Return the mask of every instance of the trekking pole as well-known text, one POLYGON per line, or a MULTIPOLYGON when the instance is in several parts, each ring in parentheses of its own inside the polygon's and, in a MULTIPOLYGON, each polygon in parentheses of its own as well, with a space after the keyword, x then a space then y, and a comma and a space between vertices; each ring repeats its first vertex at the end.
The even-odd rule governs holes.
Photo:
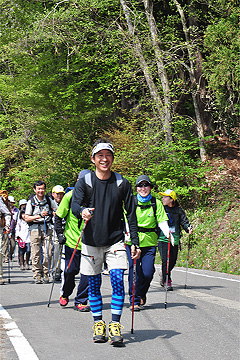
POLYGON ((133 326, 134 314, 134 310, 135 294, 135 289, 136 273, 136 259, 134 259, 133 272, 133 280, 132 297, 132 320, 131 329, 131 333, 132 335, 134 331, 133 326))
POLYGON ((52 263, 52 274, 54 270, 54 264, 55 266, 54 262, 54 258, 55 248, 55 220, 54 218, 54 222, 53 237, 53 245, 52 260, 53 258, 52 263))
POLYGON ((75 248, 70 259, 69 263, 67 267, 66 271, 67 273, 69 269, 71 264, 76 251, 80 241, 82 237, 84 231, 86 227, 88 221, 87 219, 84 223, 82 230, 79 237, 75 248))
POLYGON ((13 260, 15 256, 16 245, 16 241, 15 240, 14 250, 13 251, 12 260, 11 269, 13 269, 13 260))
POLYGON ((55 272, 53 278, 52 286, 51 289, 48 302, 47 306, 48 306, 49 308, 51 299, 52 295, 53 289, 55 283, 55 279, 57 271, 60 267, 61 262, 62 252, 63 245, 59 245, 62 247, 60 247, 60 251, 58 260, 55 272))
POLYGON ((48 249, 47 238, 46 223, 45 216, 44 218, 44 230, 45 234, 46 248, 47 255, 48 267, 48 274, 50 277, 50 272, 49 257, 48 249))
POLYGON ((188 267, 189 260, 190 246, 191 238, 191 234, 189 234, 188 245, 187 261, 186 274, 185 283, 185 287, 184 287, 186 290, 187 286, 187 281, 188 267))
POLYGON ((165 309, 167 309, 167 289, 168 285, 169 273, 169 260, 170 250, 170 246, 171 232, 169 231, 168 245, 167 256, 167 267, 166 274, 165 291, 165 309))
POLYGON ((8 283, 10 283, 10 241, 9 234, 7 234, 8 242, 8 283))

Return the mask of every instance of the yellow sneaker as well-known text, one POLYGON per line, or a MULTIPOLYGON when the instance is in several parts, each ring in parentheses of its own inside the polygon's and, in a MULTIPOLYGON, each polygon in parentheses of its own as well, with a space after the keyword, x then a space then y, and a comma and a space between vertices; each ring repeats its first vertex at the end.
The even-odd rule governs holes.
POLYGON ((93 337, 93 341, 97 343, 101 343, 106 342, 106 325, 104 321, 102 320, 101 320, 97 322, 96 321, 93 327, 94 331, 93 337))
POLYGON ((111 345, 118 345, 123 343, 123 338, 121 334, 121 329, 125 328, 119 323, 117 322, 112 322, 108 325, 109 331, 109 338, 111 345))

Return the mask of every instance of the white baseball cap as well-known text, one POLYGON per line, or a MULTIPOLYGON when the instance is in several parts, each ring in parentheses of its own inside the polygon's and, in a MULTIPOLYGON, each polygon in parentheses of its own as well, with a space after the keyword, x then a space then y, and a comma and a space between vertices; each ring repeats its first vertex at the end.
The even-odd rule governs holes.
POLYGON ((13 196, 8 196, 8 201, 12 203, 15 203, 15 200, 13 196))
POLYGON ((52 193, 56 192, 54 193, 65 193, 64 188, 60 185, 55 185, 57 186, 53 187, 52 192, 52 193))

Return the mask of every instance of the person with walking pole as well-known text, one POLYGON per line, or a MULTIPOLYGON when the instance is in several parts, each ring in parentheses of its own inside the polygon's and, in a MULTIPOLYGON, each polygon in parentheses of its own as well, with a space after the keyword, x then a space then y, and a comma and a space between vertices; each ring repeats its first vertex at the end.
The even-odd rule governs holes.
POLYGON ((3 272, 3 243, 4 233, 9 234, 11 230, 10 226, 11 220, 11 214, 7 206, 8 192, 5 190, 0 190, 0 285, 4 285, 3 272))
POLYGON ((101 275, 104 263, 105 261, 110 274, 112 289, 111 311, 112 319, 108 327, 108 332, 110 344, 117 346, 122 344, 123 340, 121 332, 122 327, 120 320, 123 308, 125 295, 124 286, 124 272, 127 268, 127 260, 126 251, 124 243, 124 223, 123 204, 126 211, 126 215, 130 231, 132 244, 131 249, 131 257, 136 259, 140 256, 139 241, 137 231, 137 225, 134 200, 130 183, 119 174, 112 172, 111 168, 114 158, 114 150, 112 144, 106 140, 101 139, 96 141, 92 148, 91 160, 95 167, 95 172, 86 175, 76 183, 73 193, 71 210, 78 219, 88 220, 82 241, 82 250, 80 272, 88 276, 89 284, 89 302, 94 321, 94 328, 93 340, 95 343, 106 342, 106 326, 102 316, 102 298, 100 289, 102 280, 101 275), (88 210, 94 210, 93 216, 88 210))
MULTIPOLYGON (((72 214, 71 207, 73 189, 65 194, 59 206, 55 216, 55 227, 59 243, 63 246, 64 244, 64 252, 65 258, 63 263, 62 261, 62 280, 59 303, 63 307, 67 306, 70 297, 75 287, 75 276, 79 273, 80 269, 82 238, 86 225, 86 221, 85 223, 79 220, 72 214)), ((88 276, 81 274, 76 296, 74 300, 75 305, 74 310, 81 312, 89 312, 90 310, 88 303, 88 276)), ((78 180, 86 175, 91 170, 82 170, 78 176, 78 180)))
POLYGON ((160 192, 159 195, 161 195, 165 211, 168 217, 168 221, 169 229, 174 239, 173 243, 172 240, 170 245, 168 245, 168 237, 161 232, 159 237, 159 241, 158 248, 161 256, 162 262, 162 275, 160 281, 160 286, 167 287, 167 291, 173 291, 171 272, 175 265, 177 260, 178 250, 182 233, 183 228, 187 233, 192 234, 193 230, 190 224, 185 212, 179 205, 177 199, 176 193, 172 189, 168 189, 164 192, 160 192), (167 262, 168 246, 170 246, 168 278, 166 282, 167 262))
POLYGON ((188 248, 187 259, 186 274, 185 281, 185 285, 184 287, 186 290, 187 286, 187 278, 188 270, 189 258, 190 248, 191 238, 191 234, 189 234, 188 241, 188 248))
POLYGON ((133 261, 131 257, 131 240, 127 242, 127 252, 129 264, 129 277, 128 275, 129 286, 130 310, 139 311, 143 308, 147 300, 147 294, 155 272, 155 262, 156 250, 160 228, 167 237, 169 233, 168 219, 161 201, 152 196, 151 192, 153 185, 148 175, 140 175, 136 181, 136 186, 137 196, 134 197, 138 227, 139 246, 141 250, 140 258, 136 262, 136 282, 134 298, 134 303, 133 300, 133 291, 132 287, 133 281, 133 261))
POLYGON ((53 211, 56 211, 56 206, 53 200, 45 195, 46 183, 40 180, 35 182, 33 188, 35 193, 34 197, 28 200, 25 212, 25 221, 29 224, 31 247, 33 279, 34 277, 35 284, 49 283, 49 274, 51 265, 53 245, 52 236, 52 227, 53 229, 52 219, 53 211), (43 260, 41 264, 41 247, 43 251, 43 260))

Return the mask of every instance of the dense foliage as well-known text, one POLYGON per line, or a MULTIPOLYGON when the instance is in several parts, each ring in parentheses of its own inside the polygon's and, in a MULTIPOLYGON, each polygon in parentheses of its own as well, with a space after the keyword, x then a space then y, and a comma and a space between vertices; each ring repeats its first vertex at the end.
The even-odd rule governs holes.
POLYGON ((201 199, 207 187, 204 175, 207 165, 203 154, 207 151, 207 136, 224 134, 234 139, 239 113, 239 62, 235 61, 239 55, 238 2, 221 0, 157 1, 79 0, 45 1, 1 0, 1 67, 0 160, 0 188, 6 188, 17 197, 30 193, 33 181, 42 178, 47 182, 49 189, 58 183, 64 186, 73 185, 79 170, 90 166, 89 150, 93 141, 100 136, 108 136, 114 143, 116 150, 115 169, 133 181, 142 172, 150 174, 159 189, 173 186, 182 197, 201 199))

